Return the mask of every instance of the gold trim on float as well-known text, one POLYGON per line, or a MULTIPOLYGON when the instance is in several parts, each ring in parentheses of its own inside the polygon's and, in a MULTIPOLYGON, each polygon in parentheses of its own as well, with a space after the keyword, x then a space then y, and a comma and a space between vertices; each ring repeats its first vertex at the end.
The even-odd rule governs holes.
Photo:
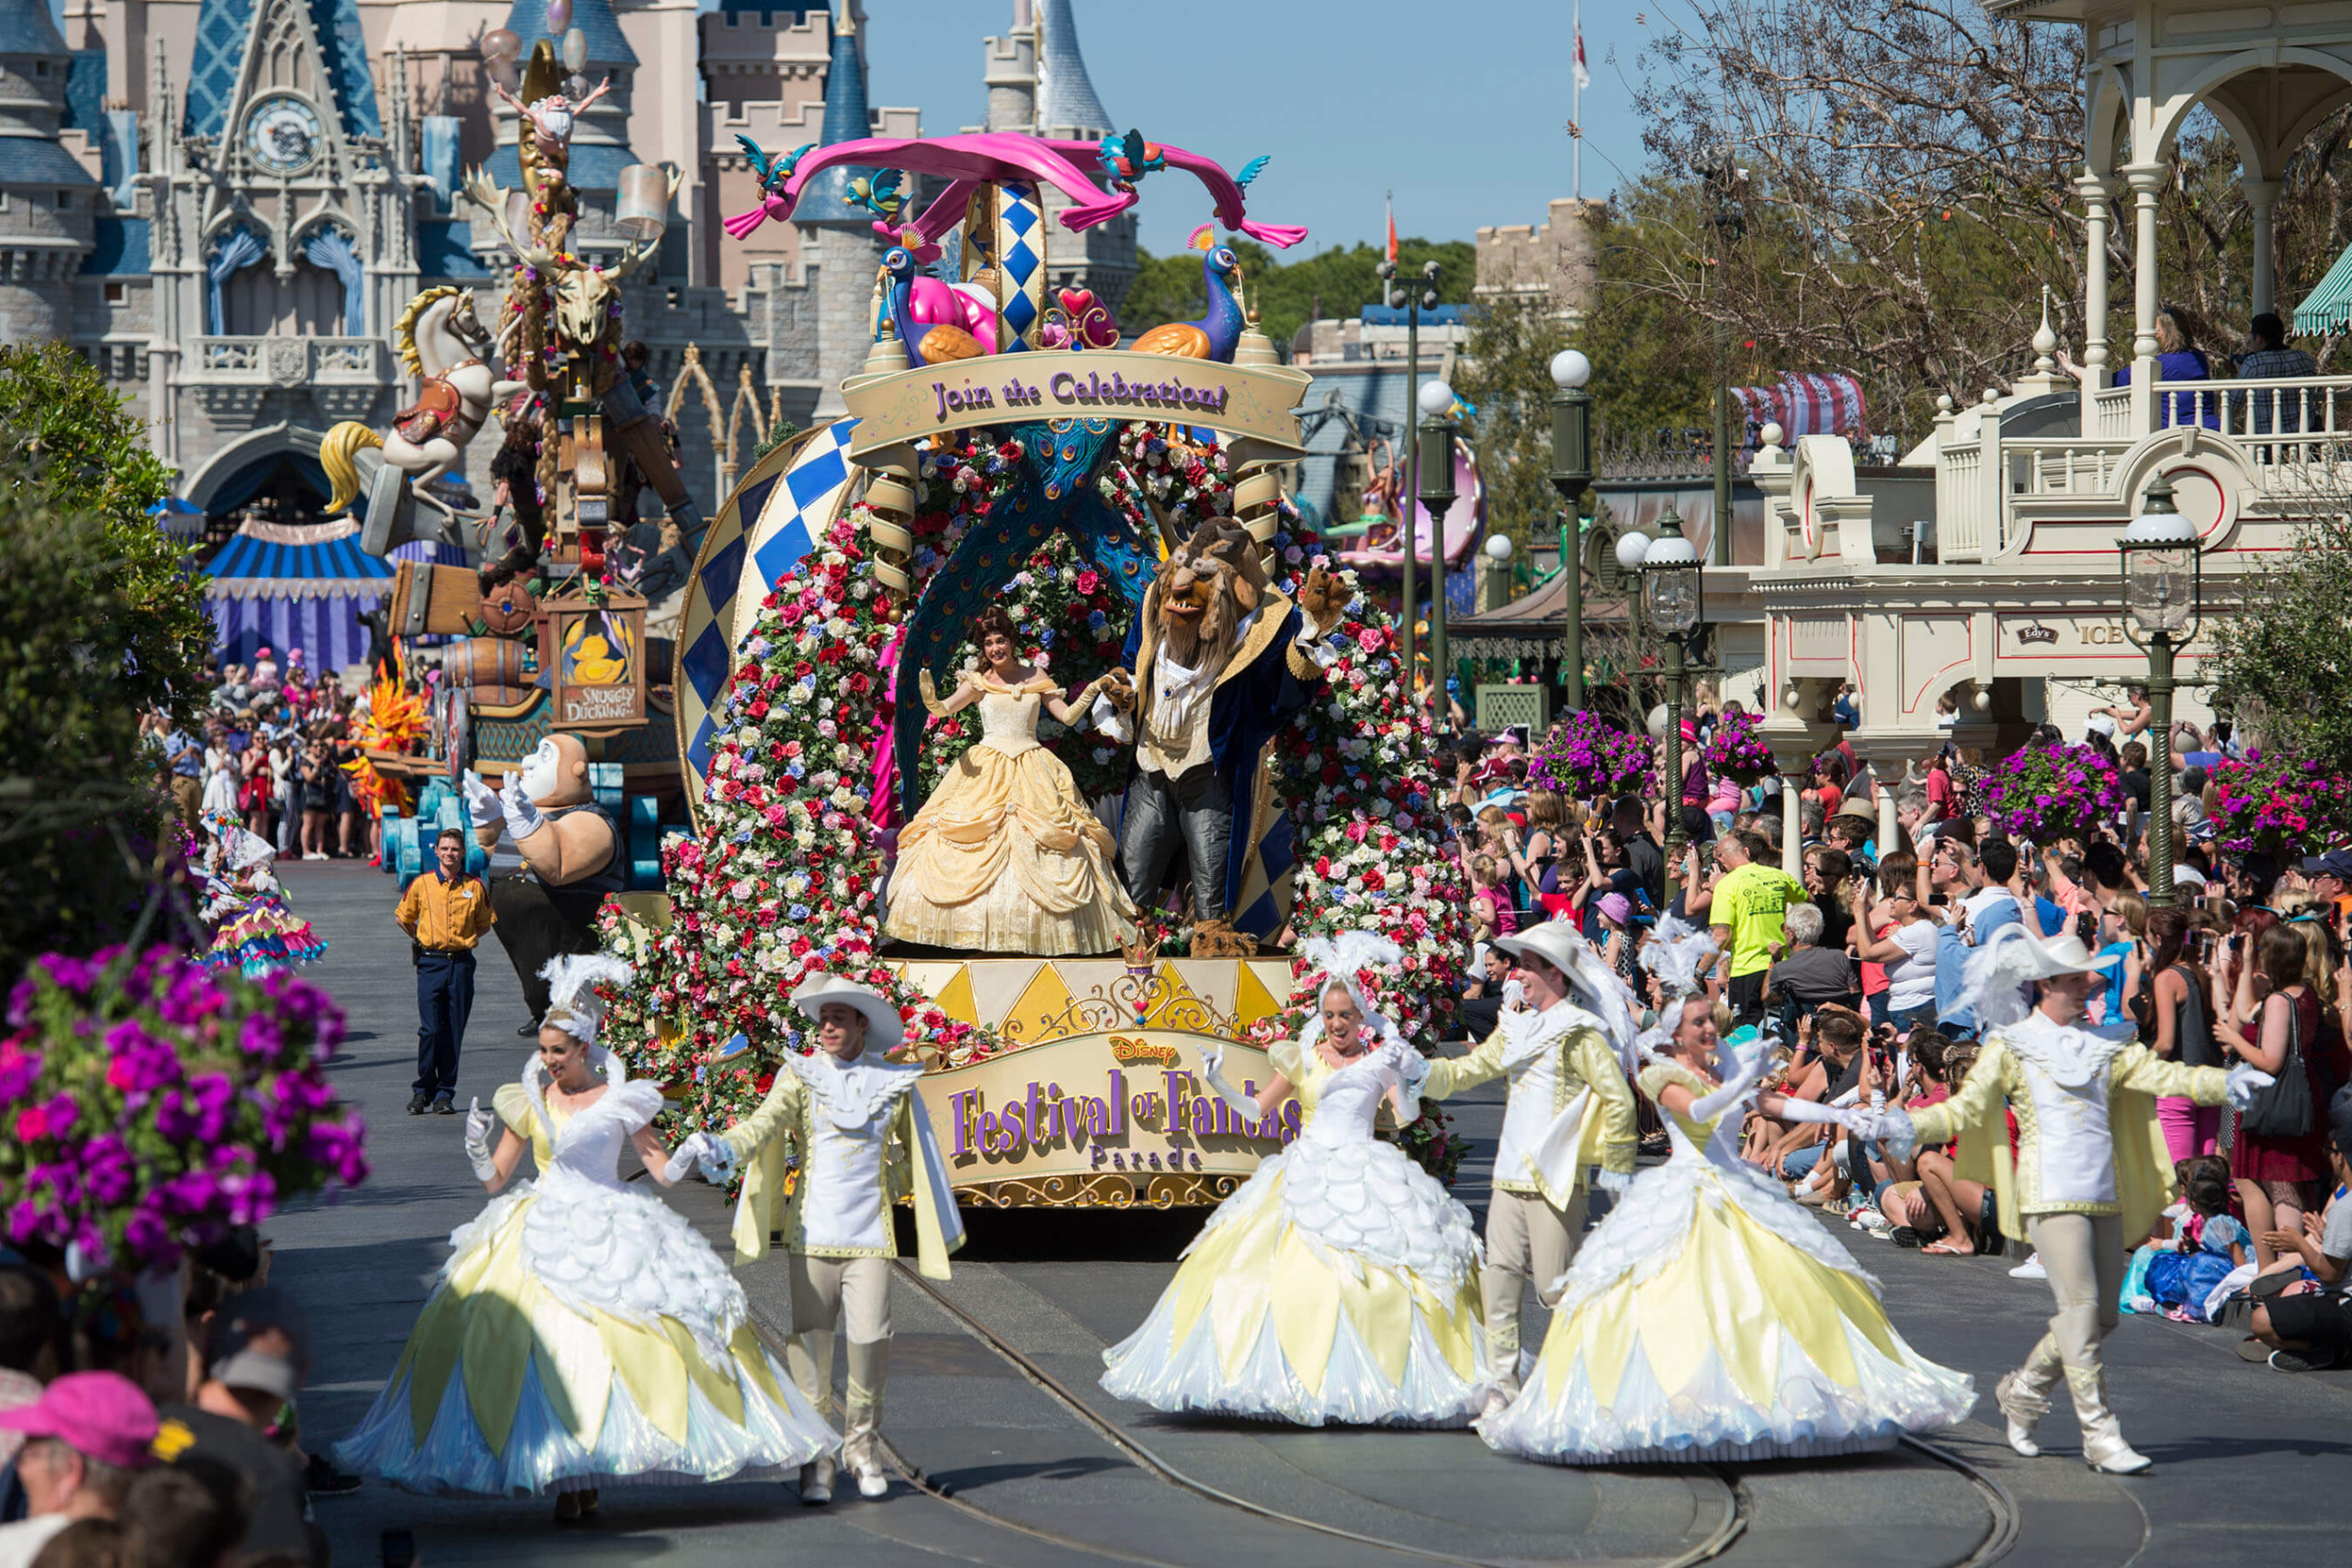
POLYGON ((1072 1208, 1147 1208, 1164 1211, 1179 1207, 1215 1206, 1238 1189, 1247 1178, 1229 1174, 1164 1173, 1149 1176, 1139 1194, 1131 1177, 1105 1172, 1016 1179, 954 1188, 959 1206, 1004 1209, 1046 1206, 1072 1208))

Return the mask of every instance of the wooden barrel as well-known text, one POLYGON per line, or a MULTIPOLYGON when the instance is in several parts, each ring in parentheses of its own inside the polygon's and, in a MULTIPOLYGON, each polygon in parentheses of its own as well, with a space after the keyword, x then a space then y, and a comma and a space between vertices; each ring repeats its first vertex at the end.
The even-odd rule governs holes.
POLYGON ((451 645, 444 660, 450 682, 469 692, 476 707, 507 706, 526 701, 533 693, 536 671, 526 672, 525 665, 526 644, 519 638, 474 637, 451 645))

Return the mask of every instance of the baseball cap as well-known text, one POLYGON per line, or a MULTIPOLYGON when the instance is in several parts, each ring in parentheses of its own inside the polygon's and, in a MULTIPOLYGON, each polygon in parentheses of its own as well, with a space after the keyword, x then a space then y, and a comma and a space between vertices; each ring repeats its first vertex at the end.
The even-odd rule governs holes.
POLYGON ((292 1401, 300 1391, 302 1367, 307 1359, 307 1321, 300 1310, 281 1290, 266 1288, 228 1297, 222 1303, 209 1329, 206 1348, 209 1377, 228 1387, 266 1393, 282 1401, 292 1401), (291 1350, 256 1342, 273 1334, 284 1337, 291 1350))
POLYGON ((2300 869, 2306 877, 2325 874, 2352 884, 2352 850, 2338 849, 2327 852, 2318 856, 2304 858, 2300 862, 2300 869))
POLYGON ((146 1394, 128 1379, 110 1371, 70 1373, 52 1381, 33 1403, 0 1411, 0 1428, 22 1433, 28 1438, 54 1438, 94 1461, 123 1469, 143 1468, 157 1462, 152 1449, 159 1427, 157 1412, 146 1394))

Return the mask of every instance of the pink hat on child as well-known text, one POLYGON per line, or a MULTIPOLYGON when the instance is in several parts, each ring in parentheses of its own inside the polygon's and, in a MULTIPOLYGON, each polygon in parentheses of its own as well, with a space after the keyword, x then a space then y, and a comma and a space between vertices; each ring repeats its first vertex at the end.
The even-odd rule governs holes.
POLYGON ((124 1469, 142 1468, 157 1462, 153 1449, 159 1425, 157 1412, 146 1394, 136 1384, 113 1372, 95 1371, 63 1375, 50 1383, 36 1402, 0 1412, 0 1429, 21 1432, 30 1438, 55 1438, 92 1460, 124 1469))

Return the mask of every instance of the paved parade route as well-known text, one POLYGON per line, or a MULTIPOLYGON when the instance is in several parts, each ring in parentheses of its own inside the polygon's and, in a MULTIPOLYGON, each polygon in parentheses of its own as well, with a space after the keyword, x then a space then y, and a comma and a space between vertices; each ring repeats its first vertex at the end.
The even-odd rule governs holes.
MULTIPOLYGON (((1574 1472, 1498 1458, 1469 1434, 1325 1430, 1172 1418, 1108 1400, 1095 1384, 1101 1348, 1135 1325, 1169 1277, 1191 1222, 1182 1215, 978 1215, 953 1281, 935 1291, 902 1269, 885 1435, 914 1477, 884 1501, 801 1509, 789 1488, 765 1483, 606 1491, 596 1524, 558 1531, 546 1502, 419 1499, 377 1485, 313 1505, 342 1563, 377 1561, 382 1529, 413 1529, 425 1564, 558 1562, 1148 1563, 1179 1568, 1419 1562, 1961 1563, 2012 1541, 2004 1562, 2079 1567, 2283 1561, 2317 1551, 2352 1525, 2352 1372, 2287 1376, 2239 1362, 2224 1331, 2132 1317, 2109 1343, 2112 1393, 2132 1439, 2158 1464, 2147 1478, 2096 1477, 2075 1461, 2074 1421, 2062 1405, 2042 1427, 2050 1458, 2017 1461, 1988 1424, 1991 1383, 2042 1330, 2047 1289, 2007 1276, 2007 1262, 1928 1258, 1854 1235, 1858 1256, 1883 1280, 1894 1323, 1926 1353, 1977 1377, 1978 1418, 1917 1449, 1852 1461, 1646 1472, 1574 1472)), ((285 1213, 270 1225, 276 1273, 312 1313, 315 1363, 302 1405, 306 1436, 322 1446, 356 1422, 389 1374, 454 1228, 481 1205, 460 1149, 461 1120, 402 1114, 413 1066, 413 983, 386 876, 356 866, 288 864, 283 871, 297 908, 334 946, 314 973, 349 1012, 352 1034, 332 1072, 368 1115, 374 1176, 350 1201, 285 1213)), ((488 1098, 526 1056, 518 992, 502 951, 486 942, 458 1099, 488 1098)), ((773 1258, 741 1270, 756 1313, 772 1331, 786 1324, 784 1269, 773 1258)), ((712 1190, 692 1183, 672 1197, 723 1248, 724 1214, 712 1190)), ((1454 1101, 1460 1125, 1490 1153, 1499 1096, 1454 1101)), ((1482 1207, 1487 1169, 1474 1155, 1458 1194, 1482 1207)))

